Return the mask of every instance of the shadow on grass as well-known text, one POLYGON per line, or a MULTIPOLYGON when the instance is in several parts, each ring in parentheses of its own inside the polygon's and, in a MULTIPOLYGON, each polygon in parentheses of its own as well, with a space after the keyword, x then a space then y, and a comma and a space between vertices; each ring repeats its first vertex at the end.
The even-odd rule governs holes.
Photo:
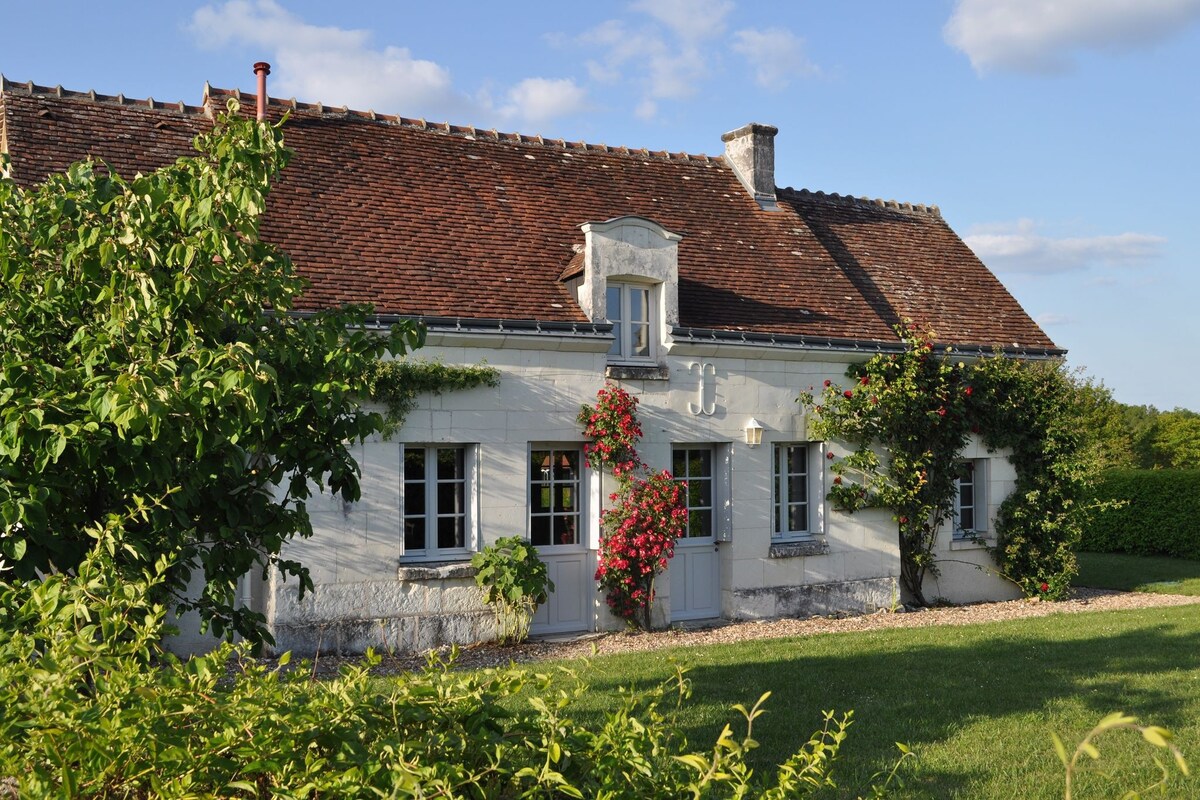
MULTIPOLYGON (((1057 765, 1046 732, 1055 721, 1055 706, 1083 704, 1087 711, 1085 733, 1098 718, 1118 709, 1172 729, 1194 725, 1200 699, 1194 696, 1195 677, 1183 681, 1171 673, 1200 671, 1200 616, 1172 617, 1173 622, 1148 625, 1116 616, 1073 624, 1061 617, 985 626, 926 628, 784 640, 755 641, 703 649, 673 651, 672 657, 687 668, 695 692, 680 720, 682 730, 695 748, 711 742, 726 720, 742 730, 729 706, 753 703, 763 692, 771 691, 766 714, 755 723, 754 736, 763 745, 753 760, 758 771, 769 771, 818 725, 821 709, 854 710, 855 724, 844 748, 847 785, 865 786, 873 772, 888 768, 897 755, 893 742, 905 742, 917 750, 954 739, 964 728, 983 720, 1028 717, 1007 735, 1057 765)), ((956 797, 979 777, 980 766, 964 763, 920 768, 907 797, 956 797)), ((631 681, 628 671, 592 669, 587 677, 594 688, 606 692, 631 681)), ((986 752, 999 742, 960 744, 986 752)), ((643 669, 637 680, 658 680, 643 669)))

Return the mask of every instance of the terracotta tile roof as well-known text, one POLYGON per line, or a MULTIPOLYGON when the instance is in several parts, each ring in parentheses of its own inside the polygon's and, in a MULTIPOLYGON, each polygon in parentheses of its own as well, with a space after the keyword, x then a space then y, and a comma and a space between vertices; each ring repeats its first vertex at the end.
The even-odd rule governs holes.
MULTIPOLYGON (((308 310, 346 302, 370 302, 383 314, 585 322, 585 318, 563 280, 580 268, 581 223, 626 215, 642 216, 684 236, 679 245, 679 320, 684 327, 873 341, 895 341, 892 325, 905 316, 931 325, 945 342, 1051 350, 1055 346, 943 220, 936 209, 786 189, 779 191, 780 212, 762 212, 721 158, 567 142, 272 99, 270 115, 291 111, 284 137, 296 155, 273 190, 261 234, 287 251, 312 285, 297 305, 308 310)), ((29 185, 87 155, 106 160, 122 173, 146 171, 191 151, 190 138, 212 123, 205 106, 167 105, 3 83, 0 142, 7 142, 16 181, 29 185)), ((207 88, 206 106, 238 93, 207 88)))

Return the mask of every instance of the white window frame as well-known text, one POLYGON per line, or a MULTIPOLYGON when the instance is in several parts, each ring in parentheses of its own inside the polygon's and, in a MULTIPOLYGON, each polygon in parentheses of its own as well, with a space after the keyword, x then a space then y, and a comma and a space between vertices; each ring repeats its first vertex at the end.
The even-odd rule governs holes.
POLYGON ((969 469, 971 475, 972 499, 971 509, 975 524, 970 529, 961 526, 962 503, 961 488, 962 480, 956 478, 953 520, 953 538, 957 540, 971 540, 985 537, 988 530, 988 512, 987 489, 988 484, 987 459, 966 459, 960 463, 960 467, 969 469))
POLYGON ((461 560, 467 558, 477 549, 479 540, 478 530, 479 472, 477 444, 450 443, 432 443, 428 444, 402 444, 400 450, 399 495, 401 560, 407 562, 442 561, 461 560), (463 474, 461 480, 463 486, 462 503, 464 546, 444 548, 437 547, 437 522, 439 515, 437 504, 437 493, 439 482, 437 475, 437 451, 447 449, 461 450, 463 457, 463 474), (424 476, 421 489, 424 493, 424 511, 420 516, 425 520, 425 548, 406 548, 406 498, 412 484, 417 483, 406 479, 406 452, 420 450, 425 452, 424 476))
POLYGON ((659 285, 642 282, 609 279, 606 285, 606 316, 613 325, 614 344, 608 355, 609 361, 616 363, 647 364, 655 363, 658 352, 659 326, 659 285), (646 316, 644 322, 631 320, 629 313, 632 305, 631 295, 634 291, 646 293, 646 316), (634 324, 646 327, 647 343, 647 353, 642 355, 633 354, 634 324), (619 318, 614 321, 609 302, 613 291, 617 292, 619 318))
POLYGON ((771 535, 773 541, 806 540, 824 534, 824 496, 825 446, 823 442, 780 442, 772 444, 771 484, 772 488, 771 509, 771 535), (794 502, 788 493, 787 477, 792 475, 786 467, 790 463, 789 450, 797 447, 805 447, 805 484, 807 512, 805 530, 791 530, 787 522, 790 518, 787 509, 794 502))
POLYGON ((690 530, 692 508, 698 511, 707 511, 709 516, 709 531, 701 536, 692 537, 686 533, 682 539, 705 539, 718 540, 718 532, 721 528, 719 516, 721 511, 720 502, 720 484, 719 473, 721 466, 717 450, 712 444, 674 444, 672 448, 672 469, 674 481, 687 484, 684 501, 688 512, 688 530, 690 530), (705 476, 680 475, 675 469, 675 458, 678 453, 707 452, 709 457, 709 474, 705 476), (692 506, 690 502, 691 483, 696 480, 708 482, 709 506, 692 506))
POLYGON ((587 467, 582 444, 531 443, 527 458, 530 470, 525 479, 527 490, 526 508, 527 540, 537 548, 581 548, 585 546, 586 540, 588 482, 586 478, 587 467), (555 480, 552 466, 548 476, 543 469, 542 480, 536 480, 533 471, 534 453, 548 451, 551 464, 560 456, 569 453, 576 455, 576 471, 573 483, 574 509, 566 514, 554 510, 553 498, 555 486, 568 485, 572 482, 555 480), (555 517, 574 517, 574 542, 554 542, 555 517), (550 511, 545 512, 535 512, 533 503, 535 486, 549 485, 551 495, 550 511), (551 519, 551 542, 540 544, 534 541, 534 517, 551 519))

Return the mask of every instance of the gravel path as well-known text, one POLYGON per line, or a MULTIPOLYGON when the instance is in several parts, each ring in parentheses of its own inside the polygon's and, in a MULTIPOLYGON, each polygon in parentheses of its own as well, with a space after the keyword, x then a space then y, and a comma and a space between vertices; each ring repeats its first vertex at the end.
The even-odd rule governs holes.
MULTIPOLYGON (((1200 603, 1200 596, 1167 595, 1078 588, 1069 601, 1043 602, 1027 599, 934 608, 898 613, 883 611, 867 615, 839 617, 786 618, 746 622, 719 622, 707 625, 696 625, 649 633, 599 633, 570 638, 538 639, 518 645, 501 646, 488 644, 459 649, 456 665, 463 668, 476 668, 535 662, 550 659, 567 659, 626 652, 645 651, 669 647, 704 645, 760 639, 939 625, 964 625, 1053 615, 1183 605, 1200 603)), ((385 656, 373 674, 391 675, 419 668, 425 664, 427 656, 385 656)), ((343 664, 355 662, 356 658, 323 656, 315 660, 315 675, 332 676, 343 664)), ((447 656, 450 648, 443 648, 436 655, 447 656)))

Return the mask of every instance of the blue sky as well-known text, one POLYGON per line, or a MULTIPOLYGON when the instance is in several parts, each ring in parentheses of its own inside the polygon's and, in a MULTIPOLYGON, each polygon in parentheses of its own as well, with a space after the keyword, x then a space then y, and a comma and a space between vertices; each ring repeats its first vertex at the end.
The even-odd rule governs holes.
POLYGON ((751 0, 640 0, 602 4, 437 3, 274 0, 0 2, 6 33, 0 68, 8 79, 159 100, 200 102, 204 82, 254 91, 253 61, 272 62, 271 94, 408 116, 608 144, 718 155, 721 133, 751 121, 778 125, 776 175, 779 185, 935 205, 1058 344, 1070 350, 1069 362, 1108 385, 1121 402, 1200 410, 1200 157, 1200 0, 861 0, 851 3, 751 0))

